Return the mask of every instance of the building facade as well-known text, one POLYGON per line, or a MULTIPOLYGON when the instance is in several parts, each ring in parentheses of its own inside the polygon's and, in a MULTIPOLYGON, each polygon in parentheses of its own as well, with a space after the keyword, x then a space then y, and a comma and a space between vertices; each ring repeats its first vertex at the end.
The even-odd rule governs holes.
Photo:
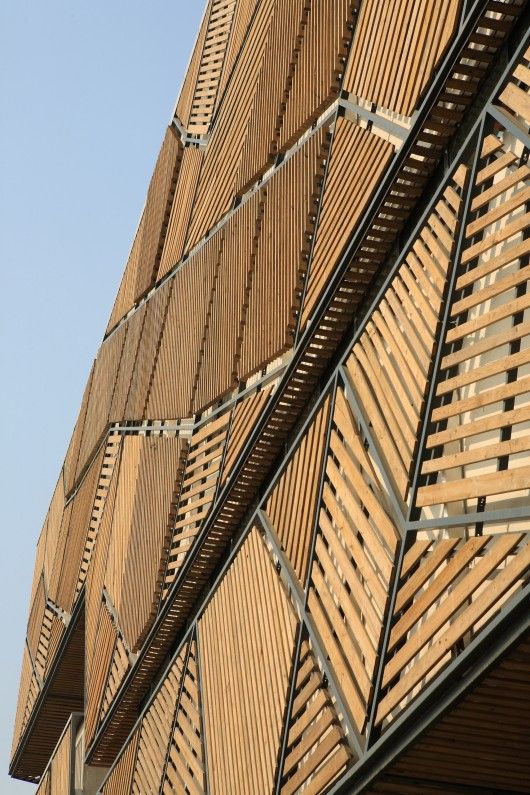
POLYGON ((244 795, 342 793, 409 795, 530 792, 530 185, 530 49, 527 0, 209 0, 176 107, 164 137, 123 279, 94 364, 37 548, 10 771, 13 776, 38 783, 38 795, 213 793, 244 795))

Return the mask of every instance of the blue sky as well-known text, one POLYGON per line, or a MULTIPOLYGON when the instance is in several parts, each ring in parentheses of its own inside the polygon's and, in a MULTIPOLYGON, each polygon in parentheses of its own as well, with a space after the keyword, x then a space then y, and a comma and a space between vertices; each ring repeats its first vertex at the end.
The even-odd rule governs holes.
POLYGON ((86 378, 102 336, 132 240, 163 133, 175 101, 205 5, 204 0, 94 0, 90 3, 79 0, 4 0, 0 4, 0 278, 2 309, 0 316, 0 396, 3 431, 0 481, 3 511, 1 533, 0 582, 3 616, 0 679, 0 792, 4 795, 34 791, 34 787, 10 780, 7 771, 36 541, 76 418, 86 378))

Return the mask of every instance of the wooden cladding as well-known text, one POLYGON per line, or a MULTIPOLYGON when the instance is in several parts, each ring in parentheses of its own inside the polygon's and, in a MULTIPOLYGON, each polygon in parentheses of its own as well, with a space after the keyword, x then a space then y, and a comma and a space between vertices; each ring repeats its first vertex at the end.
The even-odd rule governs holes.
POLYGON ((258 532, 254 529, 244 544, 234 564, 220 585, 199 623, 199 633, 202 661, 205 729, 208 743, 209 782, 211 795, 256 792, 270 792, 273 786, 277 749, 279 743, 295 634, 296 618, 258 532))
POLYGON ((424 88, 429 82, 441 56, 455 32, 462 4, 461 0, 452 0, 439 4, 432 4, 428 0, 412 3, 402 0, 388 4, 373 0, 361 3, 359 18, 344 79, 345 89, 369 103, 378 105, 404 115, 411 115, 424 88))
POLYGON ((498 98, 510 118, 514 121, 516 125, 520 125, 522 130, 527 129, 530 123, 530 49, 526 49, 520 61, 517 65, 508 83, 498 98))
POLYGON ((79 724, 81 715, 74 713, 69 719, 54 750, 50 760, 36 790, 36 795, 71 795, 73 791, 72 784, 75 764, 74 755, 74 746, 76 735, 76 729, 79 724))
MULTIPOLYGON (((362 215, 392 155, 392 145, 345 118, 337 118, 329 164, 324 185, 317 231, 310 264, 302 314, 302 325, 306 324, 326 285, 351 234, 351 229, 362 215)), ((377 268, 377 263, 365 265, 357 274, 357 278, 352 277, 353 287, 358 296, 363 295, 377 268)))
POLYGON ((305 638, 301 644, 300 655, 293 675, 295 679, 291 712, 286 726, 287 736, 287 744, 284 764, 281 773, 281 795, 293 795, 304 787, 303 792, 318 793, 328 786, 346 768, 352 757, 334 704, 325 686, 323 677, 308 642, 305 638))
POLYGON ((390 479, 401 498, 405 500, 408 490, 418 431, 440 316, 441 305, 458 229, 462 187, 466 169, 461 169, 445 190, 414 241, 405 259, 373 313, 346 363, 351 388, 371 425, 390 479))
POLYGON ((205 792, 204 755, 202 736, 202 707, 199 696, 197 644, 193 638, 184 647, 165 675, 151 706, 146 712, 116 765, 102 787, 102 795, 142 795, 153 792, 174 793, 187 791, 199 794, 205 792))
MULTIPOLYGON (((13 742, 15 748, 25 728, 37 698, 52 668, 60 642, 64 635, 79 594, 80 587, 86 575, 87 558, 91 553, 98 511, 106 496, 105 475, 102 470, 104 455, 103 449, 93 462, 77 490, 66 504, 62 476, 59 480, 39 539, 28 622, 26 643, 13 742)), ((107 456, 112 461, 112 453, 107 456)))
POLYGON ((530 448, 530 307, 529 292, 530 278, 528 229, 530 225, 528 176, 530 172, 525 160, 521 160, 522 146, 511 143, 509 137, 501 132, 484 140, 471 202, 471 216, 466 227, 463 251, 450 313, 453 325, 447 333, 436 392, 436 402, 430 417, 432 430, 427 439, 428 457, 421 468, 427 483, 418 490, 417 505, 434 510, 439 506, 451 512, 456 509, 466 512, 478 499, 490 506, 528 497, 529 479, 528 452, 530 448))
POLYGON ((130 666, 131 656, 141 644, 155 616, 160 597, 168 541, 175 512, 175 500, 180 489, 183 449, 181 440, 177 437, 151 436, 126 436, 121 439, 120 457, 114 469, 100 526, 93 563, 87 581, 87 706, 86 719, 88 742, 107 711, 117 690, 130 666))
POLYGON ((292 346, 301 293, 302 279, 306 272, 311 237, 314 231, 317 201, 319 197, 326 153, 329 146, 325 129, 319 129, 301 149, 286 162, 262 190, 264 209, 251 278, 251 289, 245 320, 245 328, 239 365, 240 374, 247 375, 267 363, 292 346))
POLYGON ((305 583, 318 495, 318 485, 322 469, 328 422, 330 399, 323 404, 290 460, 270 496, 265 509, 268 517, 301 583, 305 583))
POLYGON ((131 252, 106 331, 110 331, 116 324, 153 285, 158 271, 179 169, 183 148, 180 140, 173 129, 169 127, 166 132, 147 194, 146 202, 131 252))
POLYGON ((405 556, 398 593, 383 680, 384 694, 378 706, 377 721, 382 721, 390 716, 394 718, 407 702, 407 698, 414 695, 452 659, 452 650, 479 633, 501 608, 506 599, 523 586, 525 575, 530 567, 529 533, 488 533, 487 527, 483 535, 467 538, 445 538, 439 534, 434 540, 418 539, 405 556))
POLYGON ((181 259, 185 250, 189 225, 194 205, 195 192, 196 192, 203 159, 203 151, 194 147, 188 147, 184 149, 179 176, 176 187, 158 273, 157 280, 163 278, 181 259))
POLYGON ((45 766, 73 705, 84 710, 87 762, 112 769, 101 789, 105 795, 160 793, 320 793, 372 761, 397 734, 396 720, 413 726, 418 696, 452 687, 450 678, 514 617, 528 597, 530 452, 530 276, 528 154, 530 51, 508 36, 523 7, 519 0, 433 3, 326 0, 210 0, 171 126, 167 129, 115 306, 87 383, 79 415, 37 548, 13 749, 13 770, 53 793, 54 773, 45 766), (482 111, 479 89, 505 43, 511 65, 482 111))
POLYGON ((364 442, 357 420, 342 389, 338 388, 335 405, 314 556, 310 572, 311 584, 308 595, 308 607, 324 644, 332 666, 340 683, 355 725, 360 735, 364 731, 373 692, 373 683, 395 554, 398 542, 398 531, 385 507, 385 490, 364 442))
POLYGON ((207 132, 216 102, 218 89, 223 71, 225 54, 230 36, 232 20, 237 0, 210 0, 208 26, 202 44, 202 52, 192 101, 186 125, 188 131, 193 134, 199 134, 207 132))
POLYGON ((206 424, 192 435, 186 458, 175 511, 175 518, 171 528, 171 539, 163 584, 163 598, 167 595, 168 590, 178 574, 214 499, 221 467, 230 414, 226 413, 206 424))

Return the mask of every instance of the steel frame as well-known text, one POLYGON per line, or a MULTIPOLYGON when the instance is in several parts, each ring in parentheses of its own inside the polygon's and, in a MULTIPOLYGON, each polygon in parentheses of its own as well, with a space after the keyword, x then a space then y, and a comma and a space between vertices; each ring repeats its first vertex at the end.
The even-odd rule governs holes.
MULTIPOLYGON (((330 389, 333 395, 330 406, 325 451, 328 447, 337 379, 340 372, 349 399, 354 405, 361 427, 377 459, 378 449, 343 369, 346 353, 326 381, 319 399, 299 430, 241 534, 183 636, 168 668, 188 638, 198 637, 198 621, 253 525, 259 524, 281 565, 281 576, 289 589, 301 617, 293 657, 293 672, 286 713, 288 717, 294 691, 294 676, 303 632, 307 631, 328 679, 330 689, 344 716, 352 748, 360 760, 329 793, 357 792, 374 778, 394 756, 423 731, 499 658, 530 626, 528 588, 517 595, 483 631, 478 642, 471 643, 414 701, 378 739, 372 732, 402 561, 409 538, 422 529, 462 526, 479 522, 530 518, 530 507, 475 513, 435 520, 419 520, 414 503, 420 480, 430 412, 435 396, 443 347, 441 343, 436 353, 420 436, 420 441, 412 482, 410 507, 407 519, 403 518, 403 508, 386 479, 385 484, 390 496, 393 518, 397 519, 403 535, 391 590, 365 746, 359 741, 340 690, 327 663, 321 642, 306 611, 310 572, 318 523, 318 508, 315 517, 305 590, 301 589, 268 518, 263 509, 267 498, 330 389), (473 668, 469 661, 477 659, 477 665, 473 668)), ((201 530, 194 549, 198 549, 207 534, 234 479, 240 471, 267 423, 276 405, 308 346, 315 328, 321 319, 370 223, 412 146, 431 105, 443 85, 462 43, 468 37, 485 2, 477 0, 462 22, 462 27, 423 102, 408 134, 349 244, 306 330, 301 334, 292 359, 282 370, 281 384, 268 402, 263 414, 243 449, 233 473, 219 494, 208 520, 201 530)), ((477 168, 483 131, 488 117, 499 123, 530 147, 530 136, 519 128, 490 100, 459 153, 453 159, 454 169, 462 153, 476 143, 475 153, 464 196, 464 204, 452 271, 444 301, 444 312, 438 337, 442 343, 445 337, 477 168)), ((400 255, 348 343, 349 349, 359 337, 374 308, 381 299, 400 265, 400 255)), ((401 252, 406 253, 411 241, 439 196, 439 189, 425 210, 401 252)), ((285 726, 278 761, 277 794, 287 743, 287 730, 285 726)), ((168 603, 176 594, 188 571, 186 566, 170 591, 168 603)), ((70 630, 76 625, 76 618, 84 605, 84 588, 73 613, 70 630)), ((509 75, 520 55, 521 45, 506 68, 505 75, 509 75)), ((325 472, 323 464, 318 489, 318 503, 321 499, 325 472)), ((69 633, 67 629, 59 646, 64 646, 69 633)), ((242 399, 239 393, 232 401, 242 399)), ((227 410, 227 403, 218 410, 227 410)))

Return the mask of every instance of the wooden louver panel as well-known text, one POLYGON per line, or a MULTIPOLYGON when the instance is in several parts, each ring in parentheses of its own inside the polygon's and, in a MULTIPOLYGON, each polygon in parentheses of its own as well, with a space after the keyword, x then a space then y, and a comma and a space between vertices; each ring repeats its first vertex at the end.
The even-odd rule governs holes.
POLYGON ((174 419, 189 416, 194 386, 204 341, 209 309, 219 265, 222 236, 216 235, 185 263, 166 284, 170 292, 168 308, 158 352, 156 356, 151 388, 147 405, 147 416, 154 418, 164 417, 174 419))
POLYGON ((125 747, 102 788, 102 795, 142 795, 161 792, 167 795, 184 792, 199 794, 205 792, 204 761, 198 661, 196 640, 186 642, 163 678, 148 709, 144 713, 137 728, 125 747))
POLYGON ((205 727, 208 751, 210 793, 214 795, 253 792, 271 792, 285 704, 296 626, 296 619, 258 530, 254 529, 247 538, 233 564, 221 583, 199 623, 205 727), (219 657, 219 648, 224 650, 219 657))
POLYGON ((132 780, 138 745, 139 729, 137 729, 127 743, 111 772, 109 776, 105 781, 101 791, 101 795, 130 795, 132 784, 132 780))
POLYGON ((232 20, 237 0, 210 0, 208 25, 202 46, 202 53, 187 123, 187 131, 192 134, 202 134, 207 132, 210 124, 217 97, 217 93, 223 70, 227 45, 230 36, 232 20))
POLYGON ((324 790, 346 767, 353 757, 347 743, 336 710, 308 641, 302 640, 299 659, 294 673, 295 683, 292 706, 286 729, 288 733, 284 765, 281 772, 282 785, 280 791, 282 795, 293 795, 299 792, 318 793, 324 790))
POLYGON ((176 578, 197 535, 207 515, 216 492, 230 416, 226 411, 221 416, 206 423, 194 433, 190 441, 177 502, 171 529, 172 533, 164 577, 162 598, 166 597, 169 589, 176 578))
POLYGON ((282 150, 300 136, 301 132, 312 124, 338 94, 354 27, 359 0, 318 0, 318 2, 304 3, 304 10, 308 11, 297 42, 285 102, 286 107, 281 123, 279 145, 282 150))
POLYGON ((217 273, 205 324, 193 393, 193 412, 199 412, 235 386, 249 291, 255 266, 255 255, 262 213, 262 202, 259 195, 255 194, 231 217, 218 237, 222 237, 222 248, 217 273))
POLYGON ((185 245, 201 168, 203 157, 203 151, 195 147, 186 147, 184 150, 166 235, 157 277, 157 281, 163 278, 181 259, 186 249, 185 245))
POLYGON ((237 403, 233 409, 230 424, 230 429, 223 461, 223 466, 221 478, 221 484, 225 483, 230 474, 239 454, 244 446, 273 390, 273 386, 268 386, 258 391, 255 391, 237 403))
POLYGON ((63 734, 51 760, 50 773, 50 795, 63 795, 71 791, 70 787, 72 771, 72 745, 73 741, 72 732, 72 726, 70 722, 68 726, 63 734))
POLYGON ((524 131, 530 123, 530 47, 523 55, 519 63, 516 67, 508 83, 499 96, 499 101, 505 108, 510 118, 524 131))
MULTIPOLYGON (((128 357, 127 344, 121 361, 129 367, 130 379, 125 406, 124 419, 137 420, 144 419, 148 417, 155 418, 168 417, 163 412, 153 415, 147 414, 157 365, 167 321, 168 308, 172 292, 172 282, 166 282, 150 298, 147 302, 129 321, 129 332, 126 339, 131 343, 132 349, 128 357), (137 338, 138 342, 135 350, 134 343, 137 338), (130 328, 134 322, 135 328, 130 328)), ((111 419, 116 420, 120 417, 116 415, 111 419)))
POLYGON ((240 158, 246 135, 255 93, 267 45, 271 20, 271 11, 275 0, 261 0, 254 15, 245 41, 213 126, 205 153, 200 182, 195 201, 195 210, 190 227, 188 245, 194 246, 231 207, 233 201, 240 158))
POLYGON ((310 140, 277 171, 261 191, 264 201, 263 219, 258 240, 245 324, 239 371, 241 377, 248 375, 292 347, 302 285, 302 277, 306 272, 310 238, 314 229, 316 206, 328 143, 325 130, 321 129, 311 136, 310 140))
POLYGON ((126 436, 123 441, 119 467, 114 520, 111 533, 108 562, 104 582, 120 621, 120 626, 131 650, 135 651, 140 645, 153 620, 158 605, 160 582, 160 571, 163 563, 175 490, 180 488, 182 446, 179 437, 149 436, 126 436))
POLYGON ((172 127, 168 127, 161 147, 147 195, 145 207, 109 323, 107 329, 108 333, 116 324, 148 291, 154 284, 157 275, 179 170, 183 149, 180 139, 172 127))
POLYGON ((119 288, 107 326, 106 333, 108 334, 129 311, 135 305, 135 290, 145 222, 145 207, 142 212, 119 288))
POLYGON ((385 507, 387 502, 385 492, 343 391, 339 386, 337 391, 319 522, 308 599, 308 606, 325 647, 355 724, 360 734, 364 731, 372 696, 373 682, 399 534, 385 507))
POLYGON ((143 717, 139 731, 138 747, 131 791, 131 795, 141 795, 160 792, 168 746, 172 729, 173 715, 178 697, 183 662, 181 653, 163 681, 150 707, 143 717))
POLYGON ((406 498, 424 399, 439 323, 443 295, 458 228, 463 170, 459 170, 457 180, 451 181, 434 207, 396 274, 374 312, 346 364, 351 380, 351 387, 374 431, 388 474, 401 498, 406 498))
POLYGON ((189 642, 185 671, 182 677, 171 737, 167 755, 166 769, 161 791, 164 795, 185 792, 201 794, 206 792, 204 740, 202 722, 202 707, 200 695, 198 646, 196 640, 189 642))
MULTIPOLYGON (((334 269, 355 224, 366 207, 393 153, 393 145, 342 117, 338 117, 336 122, 316 233, 302 311, 302 326, 306 324, 322 293, 334 269)), ((377 262, 371 268, 368 263, 357 275, 352 287, 362 296, 377 269, 377 262)))
POLYGON ((76 422, 64 461, 62 473, 64 477, 64 490, 67 495, 73 490, 75 482, 79 454, 90 393, 92 381, 95 366, 93 363, 85 388, 78 417, 76 422))
POLYGON ((458 23, 461 0, 450 0, 444 3, 434 4, 427 0, 411 3, 406 0, 390 3, 381 3, 377 0, 364 1, 360 3, 360 14, 344 79, 344 88, 363 100, 406 115, 411 115, 424 88, 428 83, 441 56, 455 32, 458 23))
POLYGON ((528 204, 530 193, 527 182, 530 170, 523 155, 523 144, 513 143, 501 133, 485 139, 480 159, 463 250, 451 308, 451 327, 446 334, 444 352, 437 380, 436 399, 430 418, 432 431, 427 438, 428 459, 423 464, 422 473, 427 483, 418 490, 417 506, 465 513, 481 500, 487 508, 528 497, 530 478, 530 272, 529 259, 530 249, 528 204))
POLYGON ((265 509, 271 523, 302 585, 305 585, 311 536, 314 524, 320 477, 322 469, 329 415, 329 397, 324 402, 283 472, 270 496, 265 509))
POLYGON ((529 533, 489 533, 487 526, 483 535, 469 538, 443 538, 438 532, 436 540, 419 540, 407 553, 402 571, 383 679, 383 697, 378 704, 377 721, 394 718, 418 691, 418 685, 432 679, 451 661, 453 649, 477 635, 498 612, 506 601, 523 586, 525 576, 530 568, 529 533))

